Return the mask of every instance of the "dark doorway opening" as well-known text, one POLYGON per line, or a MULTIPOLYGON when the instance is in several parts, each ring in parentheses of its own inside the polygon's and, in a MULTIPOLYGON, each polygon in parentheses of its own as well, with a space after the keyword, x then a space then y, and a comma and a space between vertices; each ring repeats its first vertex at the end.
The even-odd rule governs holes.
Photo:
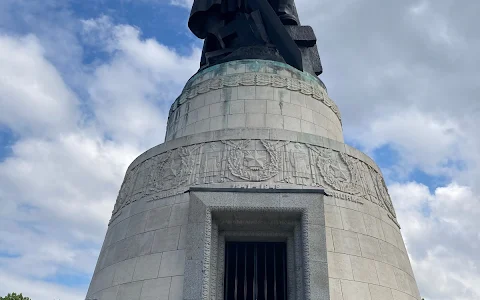
POLYGON ((225 300, 287 300, 286 246, 285 242, 226 242, 225 255, 225 266, 224 289, 225 300))

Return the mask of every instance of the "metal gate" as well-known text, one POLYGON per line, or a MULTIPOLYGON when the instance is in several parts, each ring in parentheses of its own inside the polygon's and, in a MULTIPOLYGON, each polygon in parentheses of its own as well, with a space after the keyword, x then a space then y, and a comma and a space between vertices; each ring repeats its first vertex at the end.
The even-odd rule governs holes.
POLYGON ((225 255, 225 266, 224 289, 225 300, 287 300, 287 284, 286 261, 286 243, 280 242, 226 242, 225 255))

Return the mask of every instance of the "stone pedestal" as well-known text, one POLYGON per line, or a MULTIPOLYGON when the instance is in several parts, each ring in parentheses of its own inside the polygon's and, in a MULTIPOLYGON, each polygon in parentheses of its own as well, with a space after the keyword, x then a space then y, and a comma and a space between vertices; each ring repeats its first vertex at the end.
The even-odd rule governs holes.
POLYGON ((100 300, 179 299, 223 299, 224 252, 226 239, 261 240, 282 239, 287 243, 288 299, 377 300, 420 299, 418 291, 392 203, 379 168, 368 156, 343 143, 340 113, 318 78, 280 63, 254 60, 244 60, 211 67, 192 77, 170 111, 165 143, 144 152, 129 167, 119 193, 87 297, 100 300))

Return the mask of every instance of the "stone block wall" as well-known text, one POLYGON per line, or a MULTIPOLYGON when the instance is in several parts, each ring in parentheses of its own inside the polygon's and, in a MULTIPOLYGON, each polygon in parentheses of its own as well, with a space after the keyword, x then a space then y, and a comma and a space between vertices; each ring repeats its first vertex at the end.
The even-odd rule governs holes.
POLYGON ((86 299, 109 300, 183 300, 183 288, 188 208, 188 195, 183 194, 148 202, 148 199, 142 199, 123 209, 122 214, 109 226, 92 281, 86 299))
POLYGON ((370 202, 365 202, 361 204, 332 197, 324 197, 325 216, 330 296, 332 300, 407 300, 420 299, 419 293, 402 236, 399 227, 389 218, 386 210, 370 202))
POLYGON ((325 89, 320 81, 309 74, 300 72, 286 65, 256 60, 245 60, 232 62, 210 68, 196 75, 190 79, 181 95, 174 103, 170 112, 166 137, 167 141, 184 136, 210 131, 232 128, 270 128, 281 129, 317 135, 343 142, 343 136, 339 112, 337 107, 329 98, 325 89))
MULTIPOLYGON (((88 299, 107 300, 178 300, 183 299, 183 286, 186 255, 185 251, 189 208, 189 197, 187 193, 151 201, 151 198, 144 198, 124 208, 121 215, 110 224, 88 294, 88 299)), ((409 260, 399 228, 388 216, 388 211, 368 201, 361 204, 324 195, 325 227, 321 227, 325 232, 326 239, 330 300, 411 300, 420 298, 409 260)))

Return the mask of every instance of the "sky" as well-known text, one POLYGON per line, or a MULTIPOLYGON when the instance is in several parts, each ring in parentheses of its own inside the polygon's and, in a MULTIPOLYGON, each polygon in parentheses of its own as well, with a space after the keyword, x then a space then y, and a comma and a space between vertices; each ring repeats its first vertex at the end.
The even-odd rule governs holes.
MULTIPOLYGON (((84 300, 118 191, 129 162, 147 149, 163 142, 168 109, 187 81, 198 69, 202 43, 189 32, 186 23, 192 0, 0 0, 0 296, 19 291, 35 300, 84 300)), ((427 0, 384 1, 380 0, 296 0, 301 23, 314 27, 324 71, 321 77, 341 111, 346 142, 372 156, 382 169, 396 210, 421 295, 429 300, 480 300, 480 110, 480 36, 479 1, 427 0)))

